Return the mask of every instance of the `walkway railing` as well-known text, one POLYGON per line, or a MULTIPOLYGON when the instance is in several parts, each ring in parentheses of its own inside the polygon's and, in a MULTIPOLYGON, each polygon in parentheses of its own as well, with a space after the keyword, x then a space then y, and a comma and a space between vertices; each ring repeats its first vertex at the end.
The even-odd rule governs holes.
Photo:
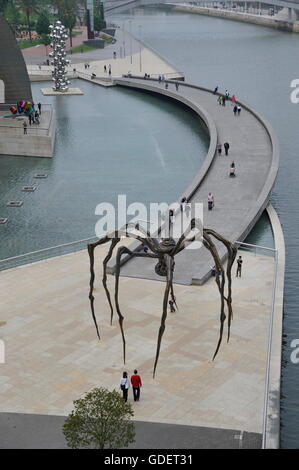
POLYGON ((86 249, 87 244, 99 239, 95 237, 84 239, 48 248, 35 251, 12 257, 0 260, 0 271, 40 261, 59 256, 76 252, 82 250, 86 249))
POLYGON ((276 289, 278 273, 278 250, 273 248, 264 247, 262 246, 249 244, 242 242, 237 241, 240 250, 248 250, 249 248, 254 249, 255 253, 258 251, 266 251, 270 255, 274 256, 274 260, 275 264, 274 271, 271 300, 271 308, 269 321, 268 340, 267 350, 266 371, 265 378, 264 401, 263 415, 262 436, 262 448, 265 449, 267 448, 267 426, 269 411, 270 385, 271 362, 271 358, 273 338, 273 329, 275 309, 276 297, 276 289))
POLYGON ((1 116, 11 114, 9 107, 16 104, 1 104, 0 109, 0 133, 5 133, 9 132, 14 134, 21 135, 24 133, 23 124, 24 118, 27 123, 27 135, 47 135, 49 131, 51 123, 53 112, 53 108, 51 104, 44 104, 43 102, 41 112, 41 121, 43 118, 43 113, 49 113, 48 125, 45 126, 40 124, 33 124, 30 126, 28 122, 28 117, 25 115, 18 115, 18 114, 13 117, 6 118, 1 116))

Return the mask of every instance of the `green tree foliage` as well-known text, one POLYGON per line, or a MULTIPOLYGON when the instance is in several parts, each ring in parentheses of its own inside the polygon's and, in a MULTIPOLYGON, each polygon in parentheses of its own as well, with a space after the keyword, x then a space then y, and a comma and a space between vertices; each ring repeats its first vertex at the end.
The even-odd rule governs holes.
POLYGON ((60 9, 59 18, 67 29, 68 27, 69 33, 70 41, 70 45, 72 48, 72 32, 74 27, 76 23, 79 3, 78 0, 63 0, 60 4, 60 9))
POLYGON ((110 391, 104 388, 94 388, 82 398, 74 401, 74 409, 66 419, 63 430, 68 446, 72 448, 80 448, 85 447, 98 449, 127 447, 129 443, 134 442, 135 433, 134 424, 130 420, 133 415, 132 407, 130 403, 125 403, 123 399, 117 391, 110 391))
POLYGON ((17 27, 21 22, 21 15, 19 10, 16 6, 14 2, 8 2, 7 6, 5 8, 4 12, 4 16, 5 18, 12 28, 15 31, 17 27))
POLYGON ((94 16, 94 30, 98 32, 105 28, 106 26, 106 22, 104 21, 99 13, 96 13, 94 16))
POLYGON ((37 19, 35 30, 40 36, 49 34, 49 28, 50 22, 49 15, 47 11, 43 10, 39 15, 37 19))
POLYGON ((29 33, 30 41, 32 40, 31 31, 31 25, 30 18, 32 14, 38 10, 38 1, 36 0, 17 0, 17 4, 21 10, 25 13, 26 17, 27 24, 27 28, 29 33))
POLYGON ((9 4, 9 0, 0 0, 0 13, 3 13, 8 5, 9 4))

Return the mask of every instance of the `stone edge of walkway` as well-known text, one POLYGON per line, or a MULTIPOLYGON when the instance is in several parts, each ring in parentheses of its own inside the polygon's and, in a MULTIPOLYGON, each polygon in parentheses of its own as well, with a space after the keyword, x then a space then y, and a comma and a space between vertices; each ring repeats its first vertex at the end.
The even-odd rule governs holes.
POLYGON ((270 203, 267 207, 267 211, 270 221, 273 233, 276 252, 276 273, 275 300, 273 312, 273 323, 269 325, 269 334, 268 365, 266 375, 266 382, 267 384, 265 398, 264 418, 263 441, 263 448, 268 449, 278 449, 280 446, 280 402, 281 380, 282 333, 283 317, 284 286, 285 264, 285 245, 283 231, 278 215, 273 206, 270 203))

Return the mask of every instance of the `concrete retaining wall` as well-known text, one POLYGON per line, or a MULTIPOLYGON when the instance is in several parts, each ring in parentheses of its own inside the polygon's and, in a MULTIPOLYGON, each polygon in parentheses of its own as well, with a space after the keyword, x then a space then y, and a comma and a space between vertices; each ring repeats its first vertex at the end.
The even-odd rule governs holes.
POLYGON ((299 33, 299 24, 291 22, 279 20, 269 16, 269 18, 261 16, 245 13, 236 12, 225 10, 196 6, 173 5, 169 5, 165 4, 164 6, 176 11, 186 11, 186 12, 229 19, 239 21, 256 24, 277 29, 282 31, 299 33))
POLYGON ((30 134, 30 126, 27 127, 28 134, 24 136, 22 128, 13 128, 10 132, 4 127, 4 133, 0 132, 0 154, 8 155, 21 156, 48 157, 52 157, 53 155, 55 138, 55 129, 56 125, 55 120, 55 113, 52 109, 48 129, 43 130, 43 129, 34 128, 32 134, 30 134))
POLYGON ((274 291, 273 304, 273 315, 270 322, 269 335, 268 362, 266 384, 264 418, 263 443, 263 448, 268 449, 278 449, 280 445, 280 406, 281 384, 281 365, 282 343, 283 307, 285 268, 285 246, 282 228, 277 213, 270 203, 267 210, 272 228, 274 238, 276 253, 276 267, 274 291))

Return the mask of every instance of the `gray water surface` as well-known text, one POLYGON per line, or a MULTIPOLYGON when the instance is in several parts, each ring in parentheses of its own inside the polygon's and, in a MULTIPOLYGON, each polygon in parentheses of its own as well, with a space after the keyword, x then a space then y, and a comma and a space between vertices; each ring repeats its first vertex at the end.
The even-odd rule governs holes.
MULTIPOLYGON (((157 97, 119 88, 106 89, 83 81, 74 81, 73 85, 82 88, 85 96, 46 97, 55 109, 57 118, 57 129, 55 150, 53 159, 5 156, 0 156, 0 217, 9 217, 8 223, 0 226, 0 259, 95 236, 95 225, 99 218, 94 212, 99 203, 108 202, 117 207, 117 195, 126 194, 128 204, 137 201, 147 205, 151 202, 172 202, 177 200, 197 172, 207 152, 209 138, 198 119, 187 109, 157 97), (5 207, 9 200, 24 200, 24 205, 19 208, 5 207), (38 189, 32 193, 21 192, 22 186, 38 183, 38 189), (48 173, 48 179, 34 180, 35 173, 48 173)), ((41 84, 35 82, 32 87, 35 102, 46 102, 40 93, 41 84)))

